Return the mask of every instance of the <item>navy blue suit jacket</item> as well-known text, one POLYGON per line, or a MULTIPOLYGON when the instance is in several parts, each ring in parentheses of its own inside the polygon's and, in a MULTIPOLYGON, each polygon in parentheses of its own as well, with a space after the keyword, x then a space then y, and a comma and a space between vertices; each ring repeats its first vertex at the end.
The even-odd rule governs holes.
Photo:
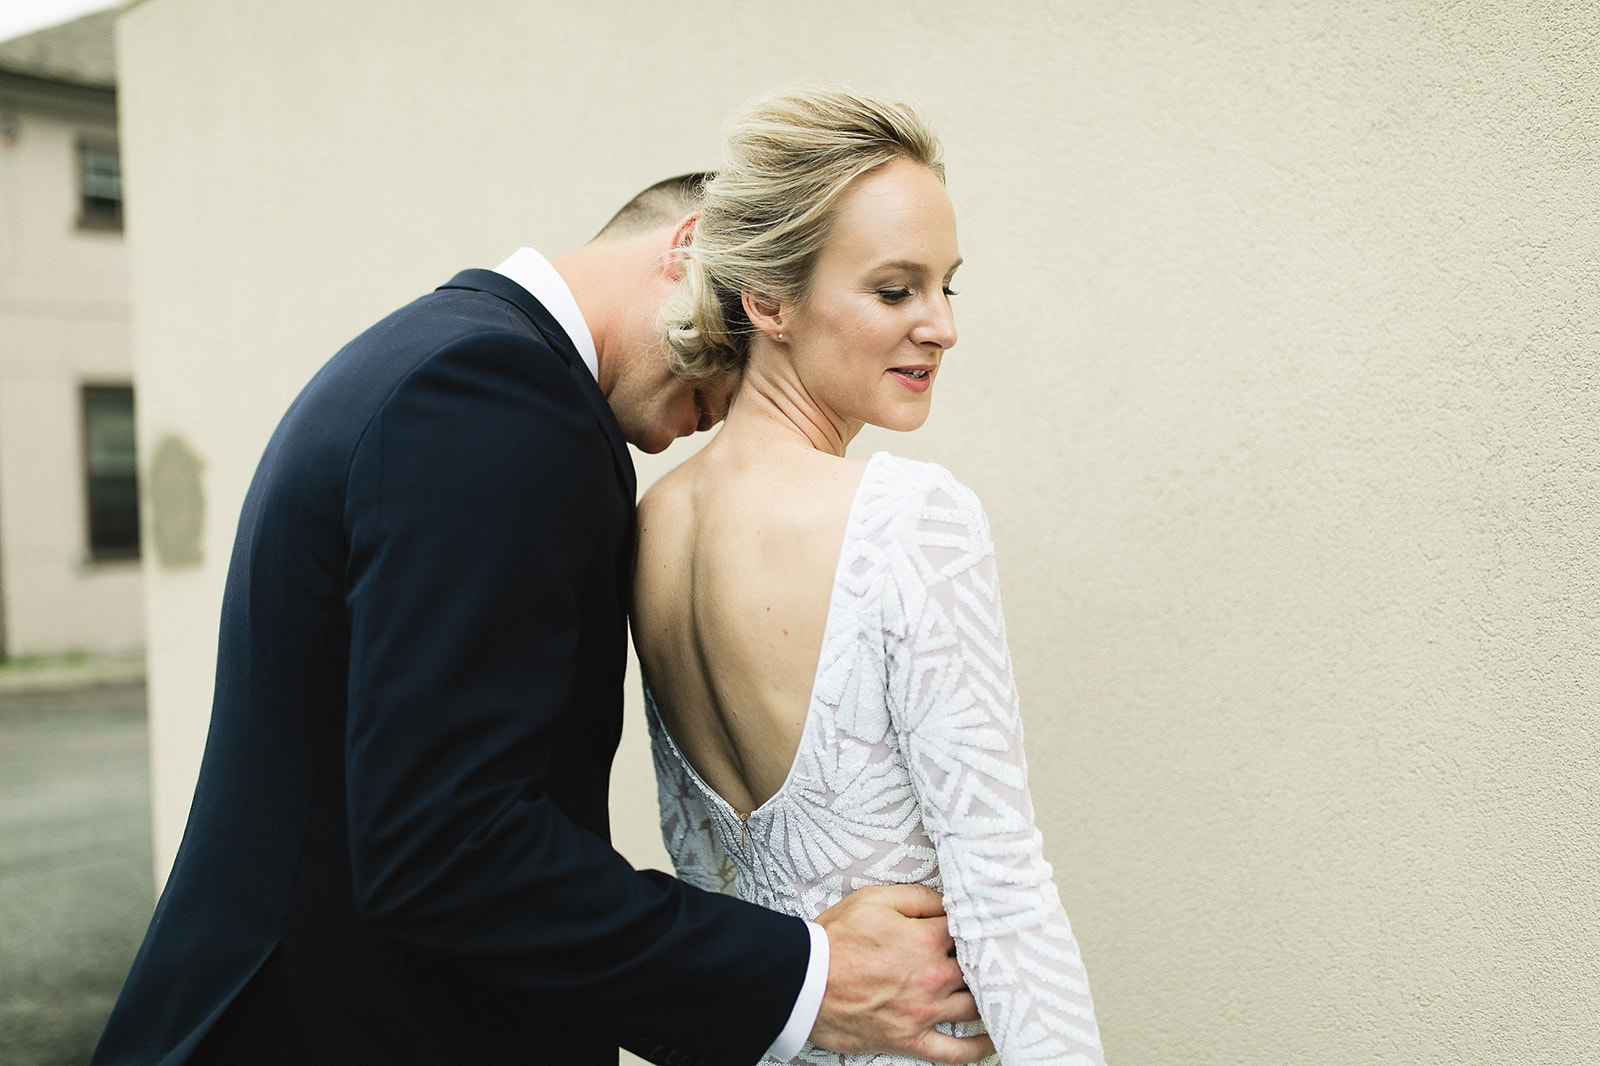
POLYGON ((618 1044, 656 1061, 740 1065, 756 1061, 786 1020, 804 975, 810 942, 803 923, 630 866, 608 845, 607 780, 620 732, 635 481, 622 433, 600 390, 554 318, 522 288, 494 272, 471 270, 379 322, 330 359, 293 403, 267 447, 243 508, 224 599, 210 733, 185 837, 151 925, 96 1053, 95 1064, 277 1064, 614 1063, 618 1044))

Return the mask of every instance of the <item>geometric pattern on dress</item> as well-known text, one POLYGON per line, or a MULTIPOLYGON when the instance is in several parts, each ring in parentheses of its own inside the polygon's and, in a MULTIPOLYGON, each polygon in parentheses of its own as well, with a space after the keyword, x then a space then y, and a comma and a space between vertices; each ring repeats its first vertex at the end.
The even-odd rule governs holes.
MULTIPOLYGON (((1081 954, 1046 861, 1028 789, 1020 718, 987 519, 976 496, 942 467, 878 452, 869 460, 851 507, 836 570, 819 660, 801 739, 785 783, 745 821, 697 775, 665 730, 646 679, 645 695, 664 841, 680 879, 809 920, 866 884, 921 883, 942 892, 957 956, 988 1031, 1005 1066, 1105 1066, 1081 954)), ((922 1061, 887 1055, 841 1055, 808 1045, 792 1062, 831 1066, 898 1066, 922 1061)))

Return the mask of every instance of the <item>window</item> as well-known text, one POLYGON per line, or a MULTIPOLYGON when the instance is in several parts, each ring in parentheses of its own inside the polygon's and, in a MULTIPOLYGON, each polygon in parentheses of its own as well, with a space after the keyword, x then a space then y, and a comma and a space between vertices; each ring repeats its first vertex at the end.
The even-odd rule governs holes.
POLYGON ((119 152, 115 144, 85 140, 79 143, 78 150, 80 197, 80 213, 78 225, 82 228, 119 230, 122 226, 122 189, 119 152))
POLYGON ((135 446, 133 389, 125 386, 84 386, 83 401, 88 531, 88 544, 91 557, 97 560, 138 558, 139 551, 139 527, 137 469, 135 446))

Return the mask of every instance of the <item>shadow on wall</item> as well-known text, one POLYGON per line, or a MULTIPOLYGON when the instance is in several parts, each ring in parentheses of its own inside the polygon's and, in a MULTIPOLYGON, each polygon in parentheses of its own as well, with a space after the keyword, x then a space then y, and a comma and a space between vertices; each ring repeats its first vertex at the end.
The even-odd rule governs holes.
POLYGON ((192 448, 177 435, 168 435, 159 442, 151 461, 147 502, 152 512, 152 532, 157 561, 165 570, 198 567, 203 561, 201 538, 204 521, 204 498, 201 483, 202 461, 192 448))

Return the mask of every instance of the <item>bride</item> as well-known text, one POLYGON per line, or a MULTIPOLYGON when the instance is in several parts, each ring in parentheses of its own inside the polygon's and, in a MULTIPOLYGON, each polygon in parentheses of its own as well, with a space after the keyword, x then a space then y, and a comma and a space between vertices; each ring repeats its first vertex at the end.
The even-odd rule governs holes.
MULTIPOLYGON (((1021 731, 987 523, 978 499, 942 467, 879 453, 866 460, 846 458, 846 447, 864 424, 911 431, 926 421, 941 362, 956 340, 950 287, 961 260, 937 140, 913 108, 837 90, 780 93, 752 106, 732 124, 724 165, 708 185, 678 293, 663 309, 667 339, 686 377, 738 377, 725 425, 701 451, 663 478, 640 502, 634 621, 658 776, 663 833, 680 878, 811 919, 862 885, 920 882, 942 892, 960 966, 1006 1066, 1102 1064, 1103 1056, 1081 956, 1043 855, 1027 789, 1021 731)), ((840 1056, 808 1045, 797 1062, 909 1062, 881 1056, 840 1056)))

